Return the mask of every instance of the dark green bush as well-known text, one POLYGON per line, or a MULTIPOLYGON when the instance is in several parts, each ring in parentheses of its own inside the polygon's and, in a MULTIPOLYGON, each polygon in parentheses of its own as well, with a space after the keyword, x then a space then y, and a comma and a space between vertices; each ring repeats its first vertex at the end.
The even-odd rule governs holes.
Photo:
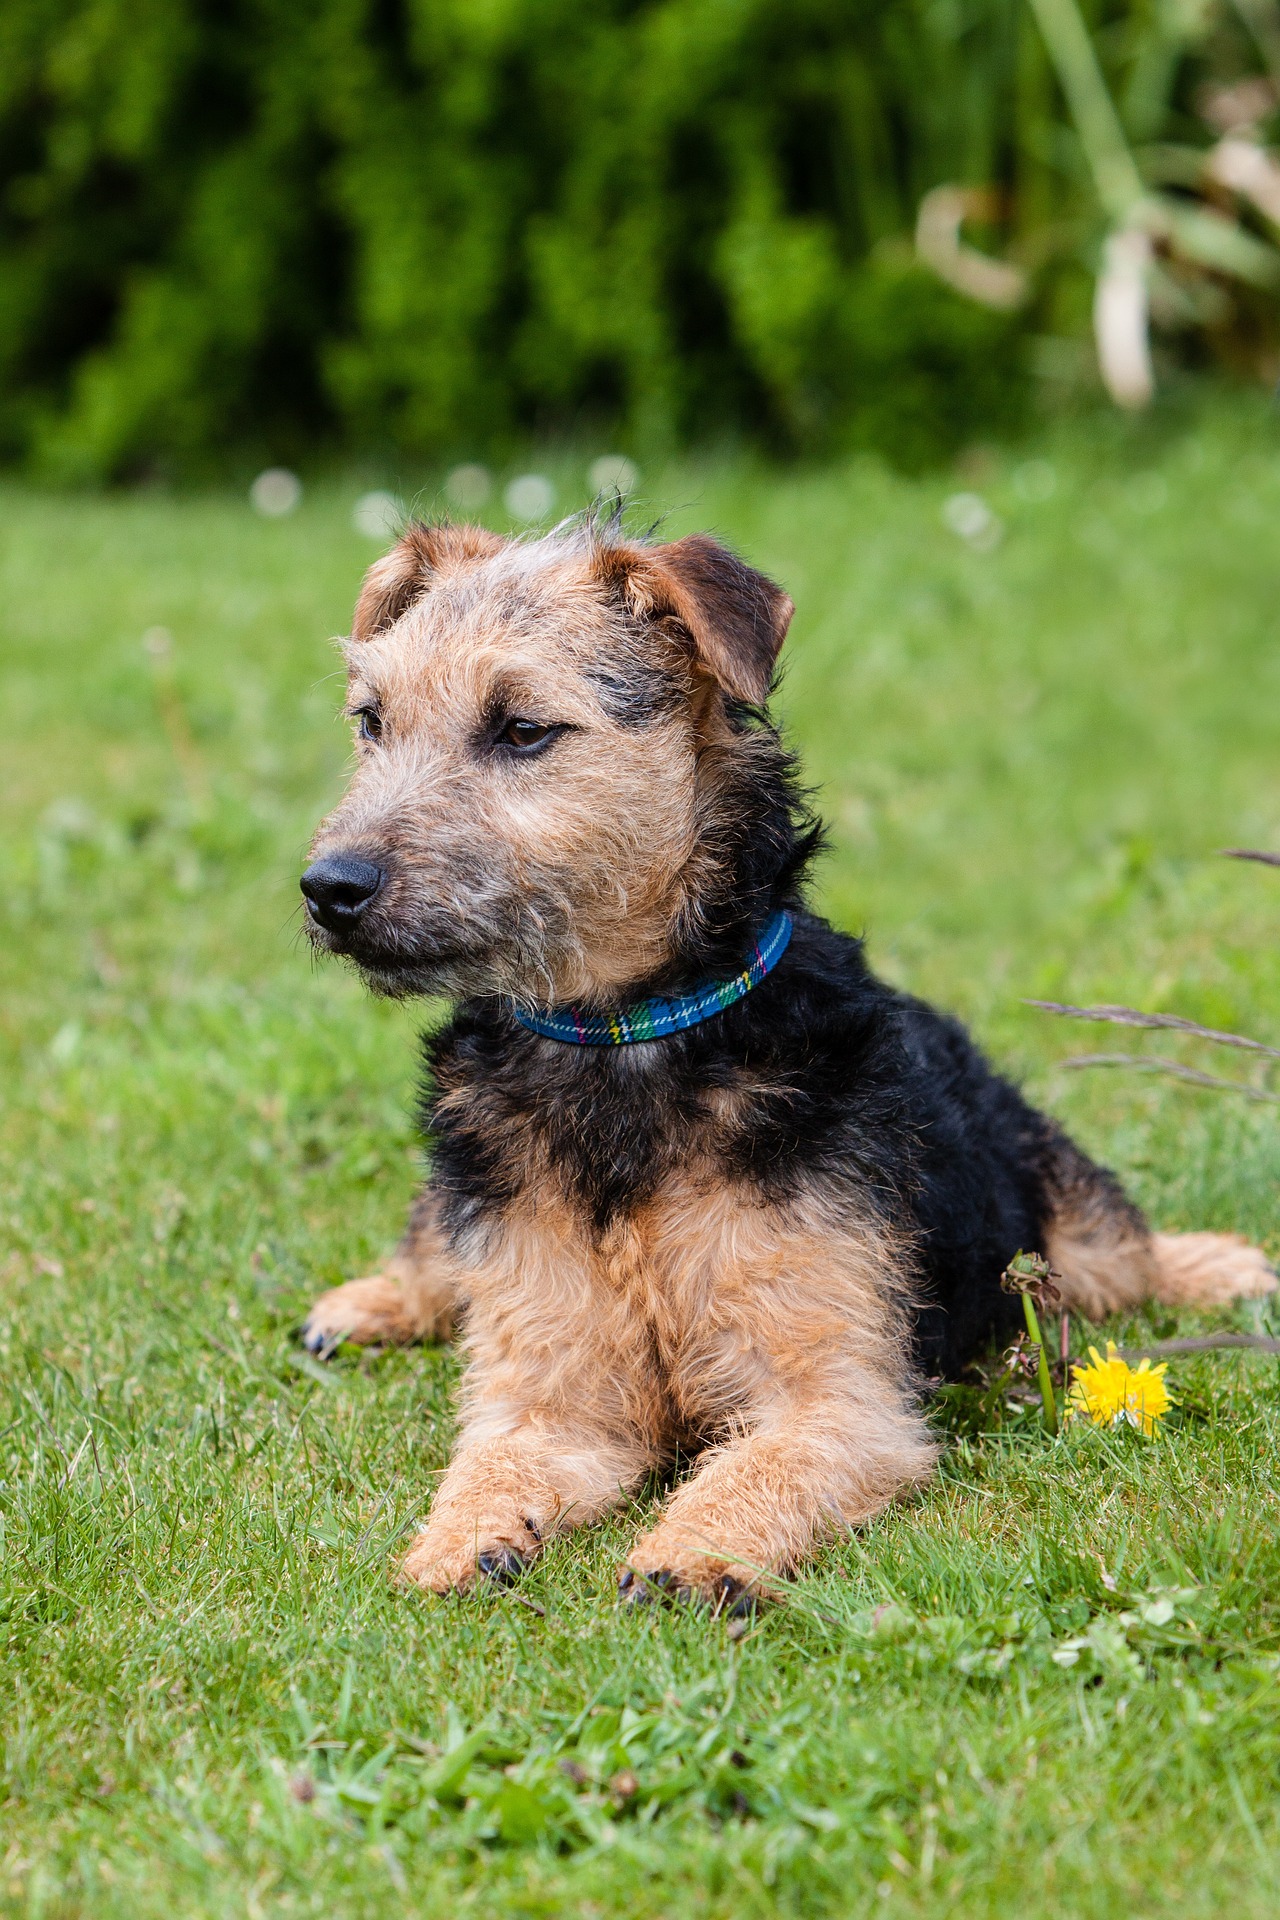
POLYGON ((232 455, 300 458, 327 444, 433 457, 499 447, 529 433, 608 421, 643 445, 728 431, 783 449, 876 444, 918 461, 1009 415, 1020 390, 1019 326, 970 306, 902 261, 920 196, 942 180, 1003 183, 1023 219, 1042 216, 1065 190, 1040 157, 1051 85, 1033 20, 1017 0, 146 0, 4 0, 0 35, 0 452, 69 479, 200 469, 232 455))

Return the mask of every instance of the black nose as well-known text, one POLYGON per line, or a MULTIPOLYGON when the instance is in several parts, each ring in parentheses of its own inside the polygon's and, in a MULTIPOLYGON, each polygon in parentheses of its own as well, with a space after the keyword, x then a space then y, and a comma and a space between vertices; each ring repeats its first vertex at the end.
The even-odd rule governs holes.
POLYGON ((349 856, 329 855, 314 862, 301 877, 300 885, 312 917, 330 931, 342 932, 351 929, 383 886, 385 875, 380 867, 366 860, 349 856))

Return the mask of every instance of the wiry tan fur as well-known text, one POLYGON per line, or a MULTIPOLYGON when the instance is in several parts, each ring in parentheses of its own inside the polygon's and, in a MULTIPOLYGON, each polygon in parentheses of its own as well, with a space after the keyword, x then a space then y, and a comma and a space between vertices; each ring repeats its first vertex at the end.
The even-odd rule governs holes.
POLYGON ((1275 1274, 1262 1250, 1249 1244, 1241 1235, 1206 1232, 1174 1234, 1155 1233, 1151 1238, 1156 1263, 1153 1292, 1156 1299, 1174 1306, 1218 1306, 1240 1299, 1264 1297, 1276 1288, 1275 1274))
MULTIPOLYGON (((504 1144, 523 1167, 519 1191, 497 1217, 447 1236, 430 1186, 387 1269, 322 1296, 308 1327, 331 1340, 391 1343, 448 1336, 460 1315, 467 1359, 457 1448, 403 1572, 435 1593, 469 1586, 483 1557, 509 1550, 528 1559, 555 1533, 593 1521, 681 1453, 697 1459, 627 1563, 636 1576, 714 1598, 799 1564, 826 1533, 864 1521, 929 1476, 937 1451, 914 1401, 905 1353, 913 1252, 873 1216, 798 1190, 787 1205, 769 1204, 717 1173, 704 1137, 751 1090, 717 1087, 674 1172, 653 1196, 597 1231, 528 1126, 504 1144)), ((485 928, 483 975, 465 951, 434 966, 434 991, 536 994, 544 1004, 602 997, 656 968, 709 889, 697 828, 722 779, 730 743, 720 688, 759 701, 790 609, 776 589, 733 648, 699 610, 710 543, 646 550, 582 539, 513 545, 474 529, 418 528, 369 572, 349 646, 351 711, 376 700, 384 732, 377 751, 363 747, 349 792, 318 835, 315 851, 372 843, 395 855, 387 912, 485 928), (584 742, 534 809, 521 787, 478 770, 473 740, 495 703, 584 721, 584 742), (644 614, 645 643, 684 686, 682 700, 640 728, 611 723, 599 667, 629 658, 644 614)), ((1073 1305, 1094 1318, 1152 1295, 1181 1303, 1263 1292, 1271 1280, 1259 1253, 1218 1235, 1157 1236, 1064 1145, 1048 1254, 1073 1305)), ((739 759, 753 749, 740 730, 731 744, 739 759)))
POLYGON ((726 1578, 753 1587, 768 1570, 797 1565, 825 1533, 866 1520, 929 1475, 937 1452, 902 1378, 902 1279, 910 1264, 882 1230, 825 1218, 815 1202, 786 1214, 745 1203, 710 1174, 687 1173, 647 1207, 594 1240, 548 1170, 535 1199, 516 1208, 467 1260, 418 1233, 394 1280, 380 1276, 337 1289, 316 1305, 333 1334, 368 1340, 414 1339, 440 1325, 452 1300, 465 1299, 468 1367, 457 1448, 424 1530, 405 1560, 405 1575, 439 1592, 470 1583, 480 1554, 510 1547, 529 1558, 552 1533, 593 1521, 683 1448, 702 1446, 693 1474, 672 1493, 659 1525, 633 1548, 627 1563, 643 1575, 660 1569, 680 1588, 716 1593, 726 1578))
MULTIPOLYGON (((696 831, 701 794, 729 741, 722 708, 689 652, 684 628, 665 639, 666 662, 687 670, 688 700, 658 724, 639 729, 609 724, 591 671, 610 658, 624 664, 638 642, 614 591, 618 555, 567 542, 540 548, 468 538, 475 529, 421 530, 435 534, 430 594, 424 596, 427 547, 417 538, 376 565, 361 597, 349 652, 349 709, 375 699, 385 716, 386 736, 378 752, 363 751, 349 792, 318 833, 313 853, 372 838, 394 845, 398 857, 395 889, 408 896, 420 885, 433 891, 442 920, 495 914, 483 985, 528 999, 532 980, 546 1003, 605 996, 663 961, 680 914, 696 914, 705 888, 696 831), (477 771, 470 749, 476 726, 499 697, 516 709, 549 710, 589 731, 593 749, 576 754, 572 776, 556 783, 553 806, 524 809, 477 771), (523 916, 503 911, 513 898, 531 903, 523 916)), ((631 586, 634 609, 649 609, 659 588, 655 565, 646 554, 631 586)), ((467 992, 476 985, 464 966, 436 970, 434 990, 467 992)), ((646 627, 645 649, 665 648, 661 621, 646 627)))

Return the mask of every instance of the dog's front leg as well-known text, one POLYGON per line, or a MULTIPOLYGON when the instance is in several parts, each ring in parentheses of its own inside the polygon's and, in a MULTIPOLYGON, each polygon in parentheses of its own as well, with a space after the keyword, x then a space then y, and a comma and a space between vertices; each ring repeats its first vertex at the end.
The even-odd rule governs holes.
POLYGON ((405 1579, 436 1593, 467 1589, 480 1576, 508 1584, 531 1562, 551 1535, 597 1520, 643 1478, 652 1460, 646 1448, 585 1429, 555 1429, 532 1417, 497 1435, 463 1439, 437 1491, 426 1526, 413 1542, 402 1568, 405 1579))
POLYGON ((937 1451, 902 1387, 893 1380, 851 1368, 843 1381, 832 1368, 825 1377, 758 1408, 745 1433, 703 1454, 690 1478, 674 1491, 657 1526, 630 1552, 619 1582, 630 1600, 654 1599, 664 1592, 683 1599, 705 1599, 718 1608, 738 1604, 767 1589, 769 1572, 795 1569, 825 1536, 865 1521, 930 1475, 937 1451))
POLYGON ((601 1282, 591 1260, 553 1234, 537 1231, 502 1235, 472 1275, 467 1337, 469 1365, 462 1384, 462 1420, 455 1454, 438 1488, 425 1529, 412 1544, 403 1568, 406 1578, 433 1592, 465 1589, 479 1576, 512 1579, 552 1535, 595 1521, 639 1483, 664 1454, 666 1411, 647 1330, 632 1312, 625 1291, 601 1282))
POLYGON ((348 1282, 325 1293, 313 1304, 302 1330, 303 1343, 313 1352, 329 1353, 344 1339, 366 1345, 403 1345, 426 1339, 449 1339, 457 1312, 465 1301, 462 1276, 437 1221, 435 1198, 428 1184, 416 1202, 405 1237, 379 1273, 348 1282))

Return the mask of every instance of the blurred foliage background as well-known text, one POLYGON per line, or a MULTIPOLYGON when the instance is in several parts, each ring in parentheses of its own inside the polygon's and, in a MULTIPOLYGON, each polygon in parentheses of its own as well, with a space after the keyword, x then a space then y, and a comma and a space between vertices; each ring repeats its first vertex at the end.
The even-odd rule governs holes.
MULTIPOLYGON (((775 452, 835 453, 872 445, 910 467, 1019 421, 1038 390, 1069 390, 1088 367, 1089 304, 1098 248, 1087 159, 1028 0, 437 0, 6 0, 0 15, 0 456, 50 479, 86 480, 206 475, 258 457, 299 461, 358 451, 443 460, 604 423, 645 453, 701 438, 747 438, 775 452), (969 302, 918 263, 910 240, 921 198, 944 181, 991 189, 988 243, 1032 271, 1033 297, 1012 313, 969 302)), ((1267 0, 1085 0, 1083 15, 1134 151, 1205 145, 1204 90, 1263 74, 1280 41, 1267 0)), ((1274 346, 1245 293, 1176 350, 1183 363, 1222 357, 1256 372, 1274 346)))

